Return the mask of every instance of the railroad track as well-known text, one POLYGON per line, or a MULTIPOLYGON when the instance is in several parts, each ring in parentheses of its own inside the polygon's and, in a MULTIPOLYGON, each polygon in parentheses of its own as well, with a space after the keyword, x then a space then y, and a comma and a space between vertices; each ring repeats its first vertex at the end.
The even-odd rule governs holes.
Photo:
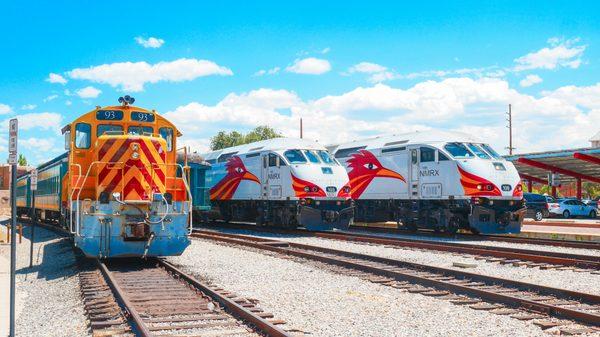
POLYGON ((162 259, 135 260, 130 259, 103 262, 96 259, 96 267, 80 273, 80 284, 86 310, 94 336, 130 335, 141 336, 259 336, 290 337, 291 335, 276 325, 285 323, 273 318, 272 314, 264 312, 251 300, 239 297, 222 289, 209 286, 198 281, 162 259))
POLYGON ((349 227, 352 230, 364 232, 373 232, 390 234, 413 235, 441 238, 449 238, 469 240, 484 240, 498 242, 503 242, 527 244, 538 245, 562 247, 588 249, 600 250, 600 242, 543 239, 519 237, 500 235, 485 235, 463 234, 455 234, 437 233, 430 231, 411 231, 406 229, 396 228, 374 227, 358 226, 354 225, 349 227))
POLYGON ((447 252, 471 256, 506 265, 530 267, 538 267, 542 269, 568 269, 576 271, 591 271, 595 273, 600 273, 600 258, 596 256, 544 251, 538 251, 527 249, 478 245, 463 243, 402 238, 398 237, 385 237, 363 233, 349 232, 310 231, 299 229, 288 229, 261 227, 227 223, 213 223, 217 227, 240 229, 247 229, 282 234, 290 234, 353 242, 391 246, 406 249, 420 249, 447 252))
POLYGON ((199 230, 191 234, 193 238, 205 239, 258 249, 319 262, 341 268, 349 275, 362 277, 374 282, 428 296, 434 296, 445 299, 457 304, 469 305, 476 310, 489 310, 494 313, 511 316, 517 319, 530 320, 545 329, 556 327, 566 334, 576 334, 594 332, 600 332, 600 296, 521 282, 454 270, 331 249, 282 241, 232 234, 228 234, 205 230, 199 230))

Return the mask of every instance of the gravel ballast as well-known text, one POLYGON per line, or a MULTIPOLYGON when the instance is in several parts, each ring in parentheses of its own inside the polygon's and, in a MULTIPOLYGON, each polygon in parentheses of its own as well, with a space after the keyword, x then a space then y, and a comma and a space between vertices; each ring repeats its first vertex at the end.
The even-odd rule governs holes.
POLYGON ((531 322, 524 322, 511 318, 452 304, 448 301, 410 293, 334 272, 318 264, 271 256, 246 249, 218 244, 203 240, 193 240, 192 244, 181 257, 169 257, 170 261, 218 286, 245 297, 258 299, 262 308, 287 322, 286 327, 302 330, 310 336, 342 336, 347 337, 362 336, 548 336, 531 322))
POLYGON ((237 233, 261 237, 276 238, 287 241, 359 253, 440 267, 458 270, 466 270, 452 265, 456 262, 475 265, 476 267, 465 269, 469 272, 548 286, 593 294, 600 295, 600 275, 587 272, 577 272, 569 270, 544 270, 537 268, 518 267, 460 256, 446 252, 404 249, 388 246, 363 244, 329 239, 293 236, 285 236, 278 234, 262 233, 246 230, 223 230, 227 232, 237 233))
MULTIPOLYGON (((25 226, 22 244, 17 244, 17 292, 23 295, 23 309, 16 322, 16 335, 21 336, 91 336, 88 330, 88 324, 80 297, 78 274, 75 257, 69 240, 58 236, 53 232, 39 227, 35 228, 35 238, 33 268, 29 268, 30 226, 25 226)), ((10 259, 10 245, 1 245, 0 252, 5 258, 10 259)))

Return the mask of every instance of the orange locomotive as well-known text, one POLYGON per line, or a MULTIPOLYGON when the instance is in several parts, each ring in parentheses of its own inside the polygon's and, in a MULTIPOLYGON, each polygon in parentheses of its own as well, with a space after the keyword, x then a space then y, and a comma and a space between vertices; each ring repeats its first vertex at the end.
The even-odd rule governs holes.
MULTIPOLYGON (((61 167, 57 182, 60 186, 58 211, 44 212, 43 216, 58 218, 73 233, 75 243, 87 256, 108 257, 180 255, 189 244, 188 234, 191 227, 192 195, 184 173, 188 168, 178 164, 176 140, 181 134, 173 124, 155 112, 133 106, 134 98, 126 96, 119 98, 120 106, 99 107, 81 116, 62 129, 68 152, 55 160, 55 164, 61 167)), ((46 163, 40 169, 53 166, 46 163)))

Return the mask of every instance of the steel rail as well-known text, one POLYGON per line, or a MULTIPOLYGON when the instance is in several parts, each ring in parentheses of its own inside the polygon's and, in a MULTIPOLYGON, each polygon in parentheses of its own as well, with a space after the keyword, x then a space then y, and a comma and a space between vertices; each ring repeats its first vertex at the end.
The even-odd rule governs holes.
POLYGON ((473 240, 474 239, 501 242, 520 243, 527 244, 551 246, 574 248, 589 249, 600 250, 600 242, 588 241, 557 240, 551 239, 543 239, 520 237, 500 235, 492 235, 456 234, 436 233, 428 231, 418 231, 416 232, 405 229, 397 228, 373 227, 361 226, 352 225, 349 229, 363 232, 366 231, 391 234, 414 235, 419 235, 423 236, 436 237, 473 240))
POLYGON ((600 305, 600 296, 494 277, 408 262, 401 261, 362 254, 288 242, 230 234, 217 233, 208 231, 195 232, 192 237, 201 238, 241 245, 317 261, 401 280, 418 283, 423 285, 478 297, 488 301, 499 302, 512 307, 519 307, 585 323, 600 326, 600 315, 533 300, 512 296, 505 292, 481 289, 473 286, 464 285, 424 276, 419 276, 418 272, 435 273, 439 277, 446 277, 450 276, 459 280, 477 281, 492 286, 502 286, 513 292, 533 291, 540 295, 550 295, 560 299, 578 299, 580 302, 595 306, 600 305), (372 264, 381 264, 381 268, 372 264), (406 268, 410 271, 400 270, 406 268))
POLYGON ((127 295, 125 291, 121 288, 108 269, 105 264, 98 259, 96 259, 96 262, 103 275, 107 281, 108 286, 112 289, 114 296, 120 301, 124 308, 129 314, 133 322, 138 333, 143 337, 149 337, 153 336, 145 322, 143 320, 141 316, 134 307, 133 304, 127 295))
POLYGON ((291 337, 291 335, 262 318, 251 311, 238 304, 234 301, 224 296, 213 290, 206 285, 193 278, 163 259, 158 259, 158 263, 167 270, 175 274, 180 278, 184 279, 188 283, 221 304, 236 316, 246 321, 255 327, 267 336, 276 337, 291 337))
POLYGON ((499 247, 452 242, 428 240, 397 237, 384 237, 373 234, 366 234, 344 231, 339 232, 319 231, 311 231, 300 229, 289 229, 262 227, 254 226, 250 227, 239 224, 215 224, 219 227, 242 229, 249 229, 264 232, 284 234, 289 234, 306 235, 321 238, 355 242, 369 243, 394 246, 401 248, 411 248, 424 249, 474 255, 495 257, 505 259, 512 259, 547 264, 582 268, 600 270, 600 257, 589 255, 575 254, 505 247, 499 247))

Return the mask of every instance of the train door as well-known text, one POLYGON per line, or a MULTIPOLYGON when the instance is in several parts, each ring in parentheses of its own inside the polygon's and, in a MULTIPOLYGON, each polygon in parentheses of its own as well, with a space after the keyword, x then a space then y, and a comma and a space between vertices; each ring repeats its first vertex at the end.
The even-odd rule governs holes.
POLYGON ((265 153, 264 152, 261 156, 262 163, 261 166, 261 178, 260 176, 261 184, 261 199, 266 200, 268 199, 269 186, 268 171, 269 171, 268 162, 269 154, 265 153))
POLYGON ((419 176, 420 172, 419 157, 419 148, 409 148, 410 154, 408 160, 410 161, 408 166, 409 168, 410 183, 409 184, 409 199, 419 199, 419 176))
POLYGON ((285 165, 277 154, 273 153, 268 153, 268 168, 267 177, 269 182, 268 191, 268 198, 271 200, 279 200, 283 197, 282 184, 282 170, 281 166, 285 165))

